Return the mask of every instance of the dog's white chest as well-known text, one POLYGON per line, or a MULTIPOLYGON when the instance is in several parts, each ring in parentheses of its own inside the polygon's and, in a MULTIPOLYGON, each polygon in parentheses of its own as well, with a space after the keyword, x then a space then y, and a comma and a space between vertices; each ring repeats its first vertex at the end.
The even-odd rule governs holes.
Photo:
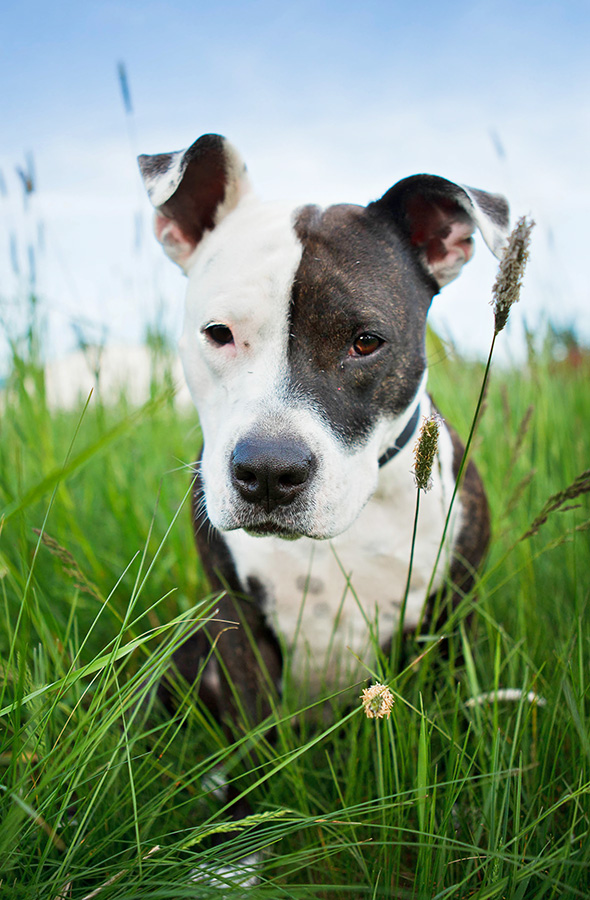
MULTIPOLYGON (((333 689, 344 687, 369 675, 374 662, 372 634, 381 646, 397 631, 409 566, 416 493, 411 477, 407 476, 407 487, 399 491, 395 503, 389 497, 373 497, 352 527, 331 541, 315 541, 305 538, 291 542, 273 538, 254 538, 239 530, 225 535, 241 581, 245 586, 252 577, 263 586, 266 596, 266 613, 270 622, 288 649, 295 680, 315 692, 324 686, 333 689)), ((435 561, 453 484, 437 476, 432 492, 422 495, 410 590, 405 614, 404 628, 418 625, 435 561)), ((438 588, 449 554, 443 553, 432 589, 438 588)))

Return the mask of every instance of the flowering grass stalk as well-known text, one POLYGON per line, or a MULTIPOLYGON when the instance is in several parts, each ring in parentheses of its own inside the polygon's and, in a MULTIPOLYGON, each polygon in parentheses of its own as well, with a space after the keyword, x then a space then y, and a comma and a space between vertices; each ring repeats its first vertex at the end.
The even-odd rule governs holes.
POLYGON ((510 309, 519 299, 525 267, 529 257, 529 250, 531 233, 535 223, 525 217, 520 217, 511 235, 500 263, 497 277, 492 290, 493 297, 491 304, 494 310, 495 326, 494 337, 503 330, 507 322, 510 309))
POLYGON ((446 538, 454 505, 479 419, 485 395, 497 336, 505 328, 511 307, 519 300, 524 270, 528 260, 531 233, 535 223, 525 217, 520 217, 510 236, 500 263, 497 276, 492 291, 493 298, 491 302, 494 312, 494 332, 486 364, 476 407, 460 464, 436 557, 426 593, 424 608, 417 629, 417 635, 422 627, 427 602, 430 596, 435 575, 446 538))
POLYGON ((361 696, 362 706, 367 718, 389 718, 394 702, 394 697, 387 685, 380 683, 376 683, 367 688, 363 689, 361 696))
POLYGON ((408 572, 399 618, 397 638, 392 645, 395 651, 395 657, 392 661, 394 673, 399 667, 403 640, 404 622, 411 580, 419 514, 421 491, 427 492, 432 487, 432 470, 438 447, 438 441, 442 420, 439 414, 435 413, 429 417, 425 417, 414 450, 415 463, 413 472, 417 489, 408 572))

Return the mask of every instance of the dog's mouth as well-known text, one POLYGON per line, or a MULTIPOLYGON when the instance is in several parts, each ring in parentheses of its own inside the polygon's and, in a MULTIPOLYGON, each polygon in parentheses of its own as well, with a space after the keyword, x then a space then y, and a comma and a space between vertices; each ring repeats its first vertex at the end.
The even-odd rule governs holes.
POLYGON ((276 537, 288 541, 294 541, 303 538, 320 541, 328 540, 336 536, 341 530, 327 530, 303 509, 298 516, 295 510, 290 510, 288 516, 284 508, 269 514, 259 511, 234 509, 232 513, 213 523, 221 532, 243 531, 251 537, 276 537))
POLYGON ((223 530, 233 531, 242 530, 252 537, 276 537, 290 541, 296 540, 303 537, 316 538, 321 536, 314 533, 314 529, 310 529, 304 517, 299 517, 293 514, 285 515, 285 510, 269 513, 249 511, 234 514, 230 523, 226 522, 223 530))
POLYGON ((343 531, 349 524, 348 519, 338 528, 334 528, 334 524, 327 516, 318 515, 318 505, 307 498, 299 496, 289 505, 278 506, 269 511, 258 505, 243 503, 237 499, 230 505, 223 508, 217 516, 211 517, 212 523, 218 530, 228 532, 241 530, 253 537, 273 537, 288 541, 294 541, 304 537, 316 541, 323 541, 331 539, 343 531))
POLYGON ((244 531, 251 536, 258 537, 274 536, 286 540, 296 540, 304 536, 302 532, 297 532, 283 528, 273 523, 268 523, 264 524, 259 524, 255 526, 248 527, 244 527, 244 531))
POLYGON ((251 536, 258 537, 266 537, 271 536, 278 537, 285 540, 295 540, 307 534, 307 532, 301 527, 301 523, 296 522, 293 516, 286 517, 275 515, 259 515, 239 516, 234 527, 240 528, 251 536))

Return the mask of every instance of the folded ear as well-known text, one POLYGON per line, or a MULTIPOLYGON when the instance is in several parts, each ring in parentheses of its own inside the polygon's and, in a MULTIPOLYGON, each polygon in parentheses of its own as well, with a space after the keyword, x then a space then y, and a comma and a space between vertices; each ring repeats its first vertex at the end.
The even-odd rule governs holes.
POLYGON ((416 251, 424 268, 435 280, 439 288, 456 278, 464 265, 473 255, 473 233, 478 227, 491 252, 499 259, 509 233, 509 207, 504 197, 457 184, 433 175, 415 175, 399 182, 369 208, 391 219, 405 234, 416 251))
POLYGON ((161 242, 167 255, 185 270, 191 255, 205 232, 214 228, 237 204, 250 187, 245 165, 240 156, 230 143, 220 135, 209 134, 201 137, 185 151, 152 155, 140 155, 138 159, 141 174, 150 199, 156 210, 154 226, 157 239, 161 242))

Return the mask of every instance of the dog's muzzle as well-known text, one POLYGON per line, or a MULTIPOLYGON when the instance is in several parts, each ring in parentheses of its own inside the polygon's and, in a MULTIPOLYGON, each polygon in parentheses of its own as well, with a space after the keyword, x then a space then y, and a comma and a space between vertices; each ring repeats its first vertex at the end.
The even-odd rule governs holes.
POLYGON ((273 512, 276 508, 289 505, 304 492, 316 467, 316 461, 313 454, 305 444, 277 438, 267 439, 254 437, 243 439, 237 443, 231 456, 230 465, 231 481, 241 498, 254 508, 267 514, 273 512))

